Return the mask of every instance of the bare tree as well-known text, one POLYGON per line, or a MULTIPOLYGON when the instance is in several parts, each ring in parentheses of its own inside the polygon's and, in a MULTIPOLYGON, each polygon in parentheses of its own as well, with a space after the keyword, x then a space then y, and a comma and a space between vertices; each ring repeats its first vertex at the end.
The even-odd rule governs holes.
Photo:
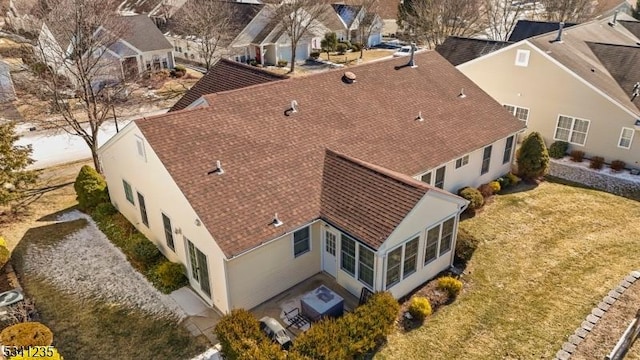
POLYGON ((380 19, 378 14, 380 6, 379 0, 360 0, 356 5, 361 6, 363 15, 359 22, 357 31, 361 43, 360 52, 360 59, 362 59, 365 46, 368 46, 368 40, 374 30, 379 30, 378 27, 382 25, 379 23, 380 19))
POLYGON ((42 90, 51 101, 53 113, 59 117, 59 121, 47 124, 82 138, 91 151, 95 169, 101 171, 97 153, 99 128, 108 118, 119 92, 124 90, 124 76, 120 60, 112 54, 117 51, 116 42, 128 31, 125 23, 112 12, 119 0, 103 0, 99 2, 92 0, 40 0, 39 16, 43 21, 42 30, 37 40, 36 49, 37 56, 46 64, 39 72, 42 90))
POLYGON ((548 21, 565 22, 579 22, 588 20, 595 9, 593 0, 539 0, 544 9, 542 15, 543 18, 548 21))
POLYGON ((177 32, 182 36, 193 38, 199 54, 203 60, 205 68, 209 70, 220 57, 221 53, 224 49, 233 40, 232 37, 236 25, 233 21, 235 14, 234 8, 230 2, 218 0, 192 0, 184 4, 174 17, 177 32))
POLYGON ((288 0, 283 2, 275 8, 272 17, 272 21, 277 21, 284 33, 288 36, 291 46, 290 73, 294 72, 295 68, 296 55, 296 51, 300 41, 304 38, 314 36, 317 31, 324 33, 326 28, 322 24, 331 13, 332 9, 324 0, 288 0))
POLYGON ((508 0, 484 0, 483 4, 485 20, 487 25, 486 33, 490 39, 497 40, 506 41, 519 19, 524 15, 527 5, 523 2, 519 2, 508 0))
POLYGON ((414 40, 432 47, 440 44, 449 36, 471 36, 484 30, 483 17, 481 13, 481 0, 405 0, 401 5, 399 10, 399 23, 405 30, 405 34, 414 40))

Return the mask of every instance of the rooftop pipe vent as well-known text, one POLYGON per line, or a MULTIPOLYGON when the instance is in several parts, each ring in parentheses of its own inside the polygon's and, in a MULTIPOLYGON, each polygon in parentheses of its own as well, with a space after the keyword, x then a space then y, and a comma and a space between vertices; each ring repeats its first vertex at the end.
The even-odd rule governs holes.
POLYGON ((415 43, 411 43, 411 48, 410 59, 408 65, 409 66, 412 68, 416 68, 417 66, 415 62, 415 56, 416 45, 415 43))
POLYGON ((614 13, 613 17, 611 22, 608 23, 608 25, 612 26, 612 27, 617 25, 617 15, 618 17, 619 10, 616 10, 614 13))
POLYGON ((356 82, 356 75, 352 72, 346 71, 348 72, 345 72, 342 78, 342 81, 347 84, 351 84, 355 82, 356 82))
POLYGON ((421 110, 418 115, 415 119, 416 121, 420 121, 420 122, 424 121, 424 118, 422 117, 421 110))
POLYGON ((564 22, 560 22, 559 25, 558 33, 556 39, 555 39, 551 42, 556 43, 563 43, 563 38, 562 40, 563 33, 563 29, 565 24, 564 22))
POLYGON ((636 82, 636 83, 633 88, 632 92, 631 101, 636 100, 634 99, 640 95, 640 82, 636 82))
POLYGON ((221 165, 221 161, 219 160, 217 160, 215 169, 212 170, 207 173, 208 175, 215 174, 221 175, 224 174, 224 171, 221 165))
POLYGON ((274 227, 278 227, 284 224, 283 223, 278 217, 278 215, 276 212, 274 216, 274 217, 270 225, 273 225, 274 227))
POLYGON ((458 95, 458 98, 465 98, 468 96, 464 93, 464 89, 463 87, 458 95))
POLYGON ((292 100, 291 103, 290 108, 284 111, 284 115, 286 116, 290 116, 290 115, 298 112, 298 104, 296 100, 292 100))

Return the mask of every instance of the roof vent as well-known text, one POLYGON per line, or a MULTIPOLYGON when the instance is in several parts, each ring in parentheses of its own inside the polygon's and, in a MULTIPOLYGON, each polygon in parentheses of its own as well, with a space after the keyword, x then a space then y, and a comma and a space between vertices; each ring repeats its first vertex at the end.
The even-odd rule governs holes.
POLYGON ((631 101, 633 101, 636 97, 640 95, 640 82, 636 82, 636 83, 633 88, 632 93, 631 101))
POLYGON ((276 212, 274 216, 274 217, 270 225, 273 225, 274 227, 278 227, 284 224, 283 223, 278 217, 278 215, 276 212))
POLYGON ((463 87, 458 95, 458 98, 466 98, 466 94, 464 93, 464 89, 463 87))
POLYGON ((608 25, 612 26, 616 26, 617 24, 617 18, 619 11, 620 10, 616 10, 614 13, 613 17, 611 22, 608 23, 608 25))
POLYGON ((347 84, 351 84, 355 82, 356 82, 356 75, 352 72, 346 71, 348 72, 345 72, 342 78, 342 81, 347 84))
POLYGON ((418 115, 415 119, 416 121, 420 121, 420 122, 424 121, 424 118, 422 117, 421 110, 418 115))
POLYGON ((292 100, 291 103, 290 108, 284 111, 284 115, 286 116, 290 116, 290 115, 298 112, 298 104, 296 100, 292 100))
POLYGON ((221 161, 217 159, 216 164, 216 168, 212 170, 207 173, 208 175, 215 174, 221 175, 224 174, 224 171, 221 165, 221 161))
POLYGON ((562 34, 563 36, 563 29, 565 24, 564 22, 560 22, 559 25, 557 37, 551 42, 556 43, 563 43, 562 34))
POLYGON ((416 68, 417 66, 415 63, 415 56, 416 45, 415 43, 411 43, 411 48, 410 59, 408 65, 409 66, 412 68, 416 68))

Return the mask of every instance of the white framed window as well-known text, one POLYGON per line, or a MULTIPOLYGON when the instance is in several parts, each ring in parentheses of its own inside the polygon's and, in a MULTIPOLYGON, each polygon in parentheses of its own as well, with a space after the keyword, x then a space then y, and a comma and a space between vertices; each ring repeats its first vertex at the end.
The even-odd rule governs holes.
POLYGON ((511 157, 513 149, 514 140, 514 136, 513 135, 506 139, 505 147, 503 155, 503 164, 509 163, 511 161, 511 157))
POLYGON ((310 251, 310 230, 309 226, 294 232, 293 237, 294 258, 301 255, 310 251))
POLYGON ((372 288, 373 287, 374 273, 374 253, 370 250, 359 244, 358 249, 359 256, 358 257, 358 279, 365 284, 372 288))
POLYGON ((562 115, 559 115, 554 136, 554 140, 559 140, 568 142, 575 145, 584 146, 586 142, 590 121, 562 115))
POLYGON ((146 160, 146 153, 145 146, 143 138, 140 137, 136 135, 135 138, 137 153, 145 162, 146 160))
POLYGON ((388 289, 401 281, 400 280, 408 277, 417 271, 418 259, 417 255, 419 246, 419 235, 416 235, 415 237, 397 247, 387 254, 386 260, 387 264, 385 285, 387 290, 388 289))
POLYGON ((489 171, 490 167, 491 156, 492 150, 492 145, 489 145, 483 149, 483 157, 481 171, 481 175, 485 174, 489 171))
POLYGON ((525 122, 525 124, 527 124, 530 110, 527 108, 517 106, 513 105, 505 104, 502 106, 513 115, 520 120, 525 122))
POLYGON ((458 169, 468 164, 469 162, 469 155, 467 154, 462 157, 457 159, 456 161, 455 168, 458 169))
POLYGON ((618 147, 626 149, 630 149, 632 143, 635 130, 630 128, 623 127, 620 136, 618 144, 618 147))
POLYGON ((455 217, 452 217, 427 230, 426 235, 426 241, 424 263, 425 266, 439 257, 445 254, 451 250, 453 242, 453 238, 455 227, 455 217))
POLYGON ((122 180, 125 193, 125 196, 128 202, 135 206, 135 202, 132 189, 130 185, 125 179, 122 180))
POLYGON ((442 166, 436 170, 435 178, 435 182, 434 186, 438 188, 443 189, 444 188, 445 176, 446 167, 442 166))
POLYGON ((431 184, 432 173, 430 172, 427 173, 422 175, 420 179, 423 183, 424 182, 428 184, 431 184))
POLYGON ((527 67, 529 63, 530 54, 530 50, 525 50, 519 49, 516 54, 515 65, 518 66, 523 67, 527 67))
POLYGON ((372 289, 374 280, 374 263, 375 255, 373 251, 358 242, 345 234, 341 234, 340 268, 347 273, 372 289))
POLYGON ((341 269, 355 277, 356 271, 356 244, 355 240, 341 233, 341 256, 340 265, 341 269))

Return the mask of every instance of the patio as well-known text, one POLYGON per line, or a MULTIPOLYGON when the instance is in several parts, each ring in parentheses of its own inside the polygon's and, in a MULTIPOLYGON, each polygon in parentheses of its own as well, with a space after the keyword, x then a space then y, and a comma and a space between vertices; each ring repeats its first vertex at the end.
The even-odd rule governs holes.
MULTIPOLYGON (((250 311, 259 319, 265 316, 271 317, 277 320, 286 328, 288 324, 284 313, 292 310, 295 308, 301 309, 300 299, 306 294, 323 285, 344 299, 344 312, 351 311, 358 305, 359 299, 338 284, 335 279, 325 273, 321 272, 290 288, 273 298, 259 305, 250 311)), ((308 328, 308 325, 300 327, 292 326, 288 328, 289 332, 294 337, 299 335, 308 328)))

